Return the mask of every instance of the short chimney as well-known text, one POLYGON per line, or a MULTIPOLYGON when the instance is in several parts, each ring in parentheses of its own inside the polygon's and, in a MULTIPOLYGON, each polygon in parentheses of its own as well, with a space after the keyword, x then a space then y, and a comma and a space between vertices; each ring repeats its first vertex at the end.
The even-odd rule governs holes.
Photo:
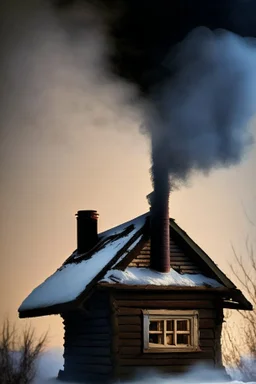
POLYGON ((77 221, 77 252, 80 254, 87 252, 91 249, 97 244, 98 240, 98 214, 96 210, 81 210, 76 213, 77 221))

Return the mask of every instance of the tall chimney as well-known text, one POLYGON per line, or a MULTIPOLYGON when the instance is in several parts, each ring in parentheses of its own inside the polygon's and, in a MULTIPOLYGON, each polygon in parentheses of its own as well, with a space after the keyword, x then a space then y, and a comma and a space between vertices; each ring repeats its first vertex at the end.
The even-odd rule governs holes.
POLYGON ((150 227, 151 243, 150 264, 150 268, 159 272, 166 273, 170 271, 170 237, 169 230, 170 232, 169 221, 169 195, 170 189, 168 169, 167 170, 166 162, 159 162, 159 157, 153 147, 153 152, 152 157, 153 159, 152 172, 154 184, 154 190, 151 199, 151 211, 150 227))
POLYGON ((98 242, 98 230, 97 226, 98 222, 98 214, 96 210, 81 210, 76 213, 77 221, 77 253, 81 254, 86 252, 93 248, 98 242))

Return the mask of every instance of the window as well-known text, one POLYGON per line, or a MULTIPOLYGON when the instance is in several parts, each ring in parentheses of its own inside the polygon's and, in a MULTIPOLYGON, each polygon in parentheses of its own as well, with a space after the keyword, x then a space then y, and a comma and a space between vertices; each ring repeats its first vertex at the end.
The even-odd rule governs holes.
POLYGON ((160 352, 168 352, 173 351, 178 352, 199 350, 198 345, 198 311, 172 311, 164 310, 160 311, 152 310, 143 311, 144 319, 144 352, 156 352, 156 350, 160 352))

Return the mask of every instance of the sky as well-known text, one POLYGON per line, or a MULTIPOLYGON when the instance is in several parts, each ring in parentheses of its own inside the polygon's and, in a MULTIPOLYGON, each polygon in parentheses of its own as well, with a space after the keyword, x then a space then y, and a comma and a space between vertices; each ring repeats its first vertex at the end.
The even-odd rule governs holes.
MULTIPOLYGON (((21 326, 27 321, 18 319, 18 307, 28 294, 58 268, 76 247, 76 211, 83 209, 96 209, 99 214, 99 232, 140 215, 148 210, 146 195, 152 191, 150 176, 150 141, 141 131, 141 116, 139 108, 131 108, 126 102, 135 92, 131 86, 102 75, 101 63, 105 60, 105 46, 101 35, 90 31, 78 36, 67 36, 50 12, 37 1, 27 1, 21 2, 4 0, 2 4, 0 79, 0 208, 0 289, 1 295, 0 324, 6 316, 21 326)), ((238 166, 229 169, 214 171, 207 177, 198 174, 193 176, 188 186, 172 192, 170 198, 170 215, 209 255, 228 276, 232 278, 229 268, 232 258, 232 243, 239 252, 245 253, 245 241, 247 234, 255 242, 255 230, 246 218, 256 222, 256 183, 255 179, 256 149, 254 145, 238 166)), ((49 330, 49 346, 59 346, 63 345, 63 330, 59 315, 30 320, 39 334, 49 330)), ((256 139, 256 123, 252 121, 251 128, 256 139)))

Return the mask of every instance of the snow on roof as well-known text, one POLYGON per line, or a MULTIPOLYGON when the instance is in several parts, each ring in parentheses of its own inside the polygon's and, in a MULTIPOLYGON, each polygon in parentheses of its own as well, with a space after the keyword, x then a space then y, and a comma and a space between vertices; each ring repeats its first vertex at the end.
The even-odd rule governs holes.
POLYGON ((110 236, 120 234, 131 225, 134 226, 130 232, 125 235, 112 240, 106 245, 94 253, 91 258, 81 261, 78 263, 72 262, 64 265, 31 292, 29 296, 24 300, 19 309, 20 312, 37 308, 43 308, 58 304, 66 303, 74 300, 84 291, 87 286, 117 254, 127 243, 143 226, 146 220, 147 214, 144 214, 133 220, 100 234, 100 239, 107 238, 110 236))
POLYGON ((175 286, 199 286, 222 287, 223 285, 211 278, 209 278, 201 274, 180 274, 174 270, 172 268, 169 273, 162 273, 145 268, 127 267, 124 271, 113 269, 108 271, 105 275, 101 282, 115 283, 131 285, 142 285, 175 286))

